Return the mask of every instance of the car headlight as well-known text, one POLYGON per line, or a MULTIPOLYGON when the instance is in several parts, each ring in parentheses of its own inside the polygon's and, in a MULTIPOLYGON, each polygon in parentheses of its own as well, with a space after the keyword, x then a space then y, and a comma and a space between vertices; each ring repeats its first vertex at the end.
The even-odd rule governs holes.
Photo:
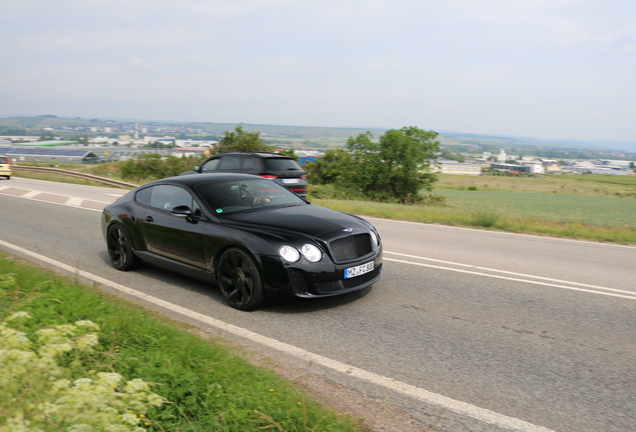
POLYGON ((287 261, 292 262, 297 262, 300 258, 300 253, 295 247, 286 245, 279 248, 279 253, 281 257, 287 261))
POLYGON ((378 235, 372 230, 371 229, 370 234, 371 236, 374 244, 377 246, 381 245, 380 244, 380 241, 378 235))
POLYGON ((322 257, 322 253, 319 248, 313 245, 309 244, 304 244, 301 250, 301 251, 304 257, 311 262, 316 262, 320 261, 322 257))

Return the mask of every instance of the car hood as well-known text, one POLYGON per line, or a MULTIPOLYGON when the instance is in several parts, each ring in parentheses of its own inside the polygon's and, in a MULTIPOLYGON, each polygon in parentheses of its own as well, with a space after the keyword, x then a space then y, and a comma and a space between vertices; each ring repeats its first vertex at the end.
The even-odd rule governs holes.
POLYGON ((310 204, 297 206, 278 208, 267 208, 262 210, 228 215, 224 216, 222 220, 226 223, 237 223, 242 225, 259 226, 265 228, 297 232, 314 237, 324 237, 326 233, 330 237, 335 237, 344 230, 350 229, 352 233, 369 231, 370 225, 363 220, 355 216, 339 212, 315 205, 310 204))

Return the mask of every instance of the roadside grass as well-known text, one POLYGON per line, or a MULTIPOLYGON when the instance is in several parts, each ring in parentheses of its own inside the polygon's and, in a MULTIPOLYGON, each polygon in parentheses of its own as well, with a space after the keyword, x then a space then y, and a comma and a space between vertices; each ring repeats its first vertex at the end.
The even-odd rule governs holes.
MULTIPOLYGON (((73 379, 91 376, 98 372, 117 372, 127 380, 138 378, 153 384, 151 391, 164 397, 170 402, 152 409, 144 419, 148 431, 192 432, 269 430, 286 431, 364 431, 361 420, 347 417, 310 399, 289 381, 282 380, 269 371, 251 365, 237 355, 226 341, 206 334, 192 326, 174 321, 144 308, 75 281, 23 262, 0 251, 0 282, 5 281, 4 275, 11 274, 18 283, 11 286, 0 283, 0 321, 18 311, 28 311, 34 317, 27 322, 25 331, 30 340, 36 330, 54 325, 71 324, 78 320, 91 320, 100 326, 99 345, 89 360, 67 362, 72 371, 73 379)), ((19 410, 33 411, 32 401, 17 393, 9 406, 0 406, 0 425, 19 410)), ((58 426, 44 424, 42 431, 56 431, 58 426)))
MULTIPOLYGON (((117 163, 108 163, 92 165, 93 164, 78 164, 46 162, 47 163, 40 162, 36 163, 22 163, 19 165, 51 168, 55 168, 77 172, 90 174, 98 176, 122 181, 119 172, 119 167, 117 163)), ((17 169, 13 169, 12 176, 18 177, 57 182, 95 186, 117 188, 116 186, 108 185, 103 183, 61 174, 53 173, 30 171, 25 171, 17 169)))

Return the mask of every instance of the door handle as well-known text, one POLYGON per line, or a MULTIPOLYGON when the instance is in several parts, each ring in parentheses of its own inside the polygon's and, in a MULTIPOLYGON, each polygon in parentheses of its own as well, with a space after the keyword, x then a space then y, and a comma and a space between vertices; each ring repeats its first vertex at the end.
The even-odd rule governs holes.
POLYGON ((154 220, 152 216, 148 216, 144 218, 144 221, 147 222, 154 222, 154 220))

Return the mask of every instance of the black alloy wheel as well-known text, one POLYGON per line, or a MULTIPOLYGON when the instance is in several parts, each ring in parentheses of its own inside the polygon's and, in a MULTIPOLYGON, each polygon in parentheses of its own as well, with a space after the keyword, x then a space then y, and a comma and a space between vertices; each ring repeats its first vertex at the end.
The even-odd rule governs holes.
POLYGON ((245 253, 239 249, 233 248, 224 252, 219 261, 218 276, 220 288, 225 297, 231 306, 240 310, 250 310, 259 307, 264 301, 264 297, 261 278, 256 266, 251 258, 245 253))
POLYGON ((114 267, 122 271, 126 271, 131 270, 137 267, 141 264, 141 260, 133 254, 131 245, 124 227, 116 224, 109 227, 107 234, 107 244, 109 256, 114 267))

